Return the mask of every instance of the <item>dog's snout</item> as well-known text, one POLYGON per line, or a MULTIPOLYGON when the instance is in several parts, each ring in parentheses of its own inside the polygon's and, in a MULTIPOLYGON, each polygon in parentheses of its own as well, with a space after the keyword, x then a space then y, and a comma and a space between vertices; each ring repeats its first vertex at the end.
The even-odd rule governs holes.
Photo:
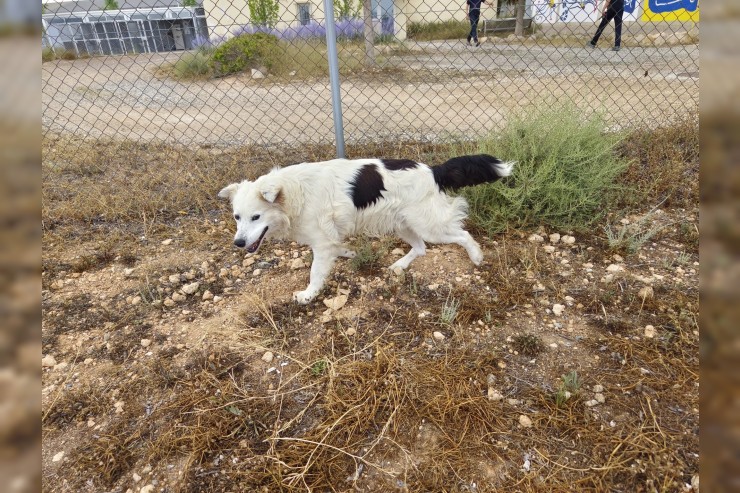
POLYGON ((247 242, 243 239, 235 239, 234 241, 234 245, 237 247, 241 248, 245 247, 246 243, 247 242))

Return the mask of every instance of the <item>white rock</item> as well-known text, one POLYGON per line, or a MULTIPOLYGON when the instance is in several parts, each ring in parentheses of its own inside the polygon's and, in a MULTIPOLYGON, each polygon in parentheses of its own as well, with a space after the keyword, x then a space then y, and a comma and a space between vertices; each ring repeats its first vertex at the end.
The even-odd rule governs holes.
POLYGON ((162 241, 161 244, 166 246, 171 244, 173 241, 174 240, 170 238, 162 241))
POLYGON ((155 490, 155 486, 152 484, 148 484, 140 489, 139 492, 140 493, 153 493, 155 490))
POLYGON ((124 271, 124 276, 128 277, 132 275, 135 269, 133 268, 125 268, 124 271))
POLYGON ((532 427, 533 423, 531 419, 525 415, 524 416, 523 414, 519 416, 519 424, 524 428, 528 428, 532 427))
POLYGON ((350 327, 345 331, 345 335, 349 336, 353 336, 356 334, 356 330, 354 327, 350 327))
POLYGON ((181 278, 180 279, 180 274, 173 274, 169 276, 168 279, 170 283, 179 283, 181 278))
POLYGON ((141 303, 142 299, 140 296, 134 296, 131 301, 131 305, 137 305, 141 303))
POLYGON ((561 237, 562 236, 558 233, 554 233, 549 235, 549 241, 554 244, 558 243, 560 241, 561 237))
POLYGON ((333 298, 328 298, 323 300, 324 305, 328 308, 335 311, 340 310, 347 302, 349 298, 345 295, 339 295, 333 298))
POLYGON ((435 284, 429 284, 427 287, 428 289, 432 291, 436 291, 439 287, 439 284, 437 283, 433 283, 435 284))
POLYGON ((117 414, 119 414, 123 412, 124 404, 125 404, 124 401, 117 401, 114 405, 116 415, 117 414))
POLYGON ((570 245, 575 244, 576 240, 575 237, 568 235, 566 235, 562 237, 561 240, 564 244, 570 245))
POLYGON ((255 269, 252 273, 253 276, 256 277, 260 275, 261 275, 262 271, 261 269, 255 269))
POLYGON ((500 401, 503 399, 503 395, 496 390, 492 387, 488 388, 487 398, 491 401, 500 401))
POLYGON ((218 295, 215 295, 213 298, 213 302, 216 303, 220 303, 223 299, 223 297, 218 295))
POLYGON ((293 270, 297 270, 305 267, 305 264, 301 258, 294 258, 290 265, 290 269, 293 270))
POLYGON ((561 315, 565 309, 565 305, 559 304, 554 304, 552 308, 553 314, 557 316, 561 315))
POLYGON ((63 451, 61 451, 59 452, 53 456, 52 461, 53 462, 58 462, 62 460, 65 454, 65 452, 63 451))
POLYGON ((583 403, 588 407, 593 407, 599 404, 600 403, 596 400, 590 400, 583 403))
POLYGON ((446 337, 445 336, 442 332, 436 331, 434 332, 433 333, 433 338, 437 341, 441 341, 445 340, 446 337))
POLYGON ((261 360, 267 363, 271 363, 272 362, 274 358, 274 354, 270 351, 266 351, 261 358, 261 360))
POLYGON ((614 273, 624 271, 624 267, 620 265, 616 264, 611 264, 606 268, 607 272, 614 273))
POLYGON ((544 238, 541 235, 537 234, 533 234, 529 236, 528 241, 533 242, 544 242, 544 238))
POLYGON ((265 77, 264 73, 257 69, 251 69, 251 78, 254 79, 261 79, 265 78, 265 77))
POLYGON ((132 474, 132 478, 135 483, 137 483, 141 480, 141 476, 135 472, 132 474))
POLYGON ((615 262, 621 263, 624 260, 622 256, 618 254, 614 254, 612 258, 613 258, 615 262))
POLYGON ((207 290, 203 293, 202 298, 204 300, 210 300, 214 298, 214 295, 208 290, 207 290))
POLYGON ((177 292, 172 294, 171 299, 175 302, 180 302, 185 300, 186 298, 186 296, 177 292))
POLYGON ((175 302, 169 297, 165 299, 163 303, 165 307, 171 307, 175 305, 175 302))
POLYGON ((602 385, 596 384, 598 385, 594 385, 592 390, 596 393, 601 393, 604 391, 604 387, 602 385))
POLYGON ((599 403, 603 403, 605 402, 605 398, 604 394, 600 393, 596 393, 594 397, 597 402, 599 403))
POLYGON ((392 250, 391 254, 396 256, 400 256, 404 255, 404 251, 400 248, 396 248, 392 250))
POLYGON ((550 343, 549 346, 552 349, 558 349, 558 344, 556 343, 550 343))
POLYGON ((145 348, 150 346, 152 341, 149 339, 148 339, 145 338, 140 341, 142 347, 146 347, 145 348))
POLYGON ((696 474, 692 476, 691 483, 692 490, 697 493, 699 493, 699 485, 700 479, 699 474, 696 474))
POLYGON ((42 367, 53 367, 57 365, 57 361, 55 359, 52 355, 48 355, 42 358, 42 367))
POLYGON ((184 293, 188 295, 194 294, 198 289, 199 287, 199 283, 197 282, 192 282, 194 283, 187 284, 185 285, 181 288, 184 293))
POLYGON ((644 330, 644 336, 651 339, 655 337, 656 335, 656 329, 651 325, 647 325, 644 330))
POLYGON ((543 248, 546 253, 554 253, 556 249, 554 246, 550 245, 545 245, 543 248))

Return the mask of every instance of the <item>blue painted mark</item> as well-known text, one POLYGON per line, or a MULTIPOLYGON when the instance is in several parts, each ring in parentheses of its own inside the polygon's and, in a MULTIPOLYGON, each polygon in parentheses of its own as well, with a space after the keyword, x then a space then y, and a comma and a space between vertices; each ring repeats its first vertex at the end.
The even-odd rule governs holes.
POLYGON ((648 6, 651 11, 655 13, 661 13, 672 12, 680 9, 684 9, 690 12, 696 11, 698 7, 698 0, 648 0, 648 6))

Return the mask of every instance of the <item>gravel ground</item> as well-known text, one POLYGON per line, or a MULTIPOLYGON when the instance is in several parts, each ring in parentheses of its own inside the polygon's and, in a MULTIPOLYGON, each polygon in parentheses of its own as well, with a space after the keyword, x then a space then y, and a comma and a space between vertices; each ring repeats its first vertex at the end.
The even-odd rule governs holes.
MULTIPOLYGON (((384 68, 396 69, 350 76, 342 81, 342 106, 346 140, 351 143, 403 139, 429 141, 462 136, 479 136, 504 123, 512 111, 526 104, 550 98, 567 98, 585 109, 606 108, 617 126, 659 122, 698 108, 698 45, 626 48, 616 53, 604 48, 589 50, 581 47, 523 44, 515 40, 494 38, 475 51, 457 41, 415 43, 401 55, 388 55, 384 68)), ((89 137, 162 141, 189 146, 276 145, 333 142, 334 133, 328 80, 275 82, 269 77, 255 81, 246 75, 206 81, 182 82, 157 75, 158 67, 177 60, 179 53, 170 53, 47 62, 42 67, 43 132, 72 133, 89 137)))

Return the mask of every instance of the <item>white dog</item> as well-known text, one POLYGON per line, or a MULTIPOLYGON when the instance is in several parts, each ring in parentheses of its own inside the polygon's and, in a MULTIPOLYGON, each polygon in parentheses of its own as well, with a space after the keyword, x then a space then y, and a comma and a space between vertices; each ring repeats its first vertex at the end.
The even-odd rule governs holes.
POLYGON ((504 163, 491 155, 476 155, 453 158, 436 168, 408 160, 365 159, 355 160, 338 159, 319 163, 304 163, 276 169, 252 182, 248 181, 231 184, 222 189, 218 195, 231 200, 237 227, 234 244, 250 253, 256 252, 266 237, 289 239, 311 247, 313 254, 309 285, 305 290, 294 293, 294 299, 301 303, 308 303, 318 295, 338 255, 351 258, 356 254, 341 242, 347 237, 356 234, 375 236, 393 233, 411 245, 411 250, 389 268, 404 269, 416 258, 425 254, 425 241, 433 243, 455 243, 464 247, 473 263, 478 266, 484 257, 479 245, 463 227, 468 205, 464 198, 448 196, 445 191, 497 180, 510 174, 514 163, 504 163))

